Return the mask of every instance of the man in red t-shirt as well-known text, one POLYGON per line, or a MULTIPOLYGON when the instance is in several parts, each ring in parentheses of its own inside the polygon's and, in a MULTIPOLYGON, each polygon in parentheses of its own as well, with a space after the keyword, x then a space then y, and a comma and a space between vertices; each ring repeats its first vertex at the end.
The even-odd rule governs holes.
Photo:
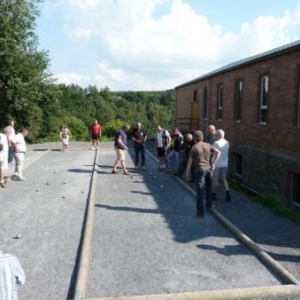
POLYGON ((90 131, 92 139, 92 145, 91 150, 94 150, 99 149, 99 139, 101 136, 101 126, 96 119, 93 124, 91 126, 90 131))

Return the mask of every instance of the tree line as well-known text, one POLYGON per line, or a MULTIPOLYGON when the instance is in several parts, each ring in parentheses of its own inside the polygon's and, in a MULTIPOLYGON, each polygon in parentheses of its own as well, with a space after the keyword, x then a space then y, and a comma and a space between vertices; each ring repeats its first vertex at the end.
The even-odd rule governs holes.
POLYGON ((126 122, 132 125, 138 121, 143 123, 145 127, 153 128, 154 124, 159 123, 170 124, 174 118, 174 91, 123 91, 115 92, 106 87, 100 89, 95 86, 89 86, 85 88, 75 85, 56 84, 49 70, 50 59, 48 51, 38 50, 38 38, 35 33, 36 19, 39 15, 38 4, 41 0, 2 0, 0 7, 0 124, 1 128, 5 127, 11 119, 15 120, 17 129, 25 127, 30 131, 29 138, 31 142, 57 141, 59 126, 64 125, 71 129, 73 136, 78 140, 89 140, 88 129, 93 120, 97 119, 103 127, 103 134, 108 137, 112 137, 115 131, 126 122))

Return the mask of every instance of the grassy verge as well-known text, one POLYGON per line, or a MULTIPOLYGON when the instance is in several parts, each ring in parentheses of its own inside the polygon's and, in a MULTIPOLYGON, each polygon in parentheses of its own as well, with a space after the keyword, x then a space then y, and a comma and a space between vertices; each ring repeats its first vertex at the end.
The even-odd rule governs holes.
POLYGON ((285 201, 284 200, 274 196, 268 195, 259 195, 250 190, 245 187, 241 186, 239 183, 231 181, 230 184, 231 188, 246 194, 250 197, 251 200, 259 203, 269 208, 274 214, 279 215, 290 220, 295 223, 299 225, 300 225, 300 216, 299 212, 285 201))

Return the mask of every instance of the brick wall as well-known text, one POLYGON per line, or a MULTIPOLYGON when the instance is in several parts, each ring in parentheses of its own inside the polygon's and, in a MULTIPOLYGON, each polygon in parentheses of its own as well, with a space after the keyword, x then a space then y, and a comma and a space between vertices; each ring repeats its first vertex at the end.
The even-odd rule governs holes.
POLYGON ((239 178, 246 184, 260 191, 267 190, 283 194, 284 190, 286 174, 291 163, 295 166, 294 170, 300 174, 300 165, 296 163, 300 161, 300 128, 296 126, 297 111, 299 96, 300 50, 298 49, 240 67, 236 68, 225 73, 214 76, 198 82, 177 88, 176 117, 190 117, 190 107, 193 100, 193 93, 197 88, 198 99, 200 107, 199 117, 200 129, 206 132, 208 124, 214 124, 217 128, 221 128, 225 131, 227 139, 234 145, 233 149, 243 155, 243 178, 239 178), (260 94, 261 76, 269 76, 268 120, 265 125, 259 124, 260 94), (234 118, 235 102, 235 85, 237 80, 241 80, 243 84, 243 92, 241 118, 241 122, 236 122, 234 118), (221 83, 223 87, 223 106, 222 119, 217 121, 217 107, 218 87, 221 83), (209 90, 209 119, 203 119, 203 90, 206 85, 209 90))

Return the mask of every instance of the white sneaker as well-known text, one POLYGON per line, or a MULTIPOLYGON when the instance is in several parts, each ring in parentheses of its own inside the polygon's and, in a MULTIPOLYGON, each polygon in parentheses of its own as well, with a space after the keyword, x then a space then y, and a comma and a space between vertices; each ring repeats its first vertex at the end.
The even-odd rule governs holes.
POLYGON ((26 181, 27 179, 26 178, 22 176, 19 176, 16 178, 20 181, 26 181))

